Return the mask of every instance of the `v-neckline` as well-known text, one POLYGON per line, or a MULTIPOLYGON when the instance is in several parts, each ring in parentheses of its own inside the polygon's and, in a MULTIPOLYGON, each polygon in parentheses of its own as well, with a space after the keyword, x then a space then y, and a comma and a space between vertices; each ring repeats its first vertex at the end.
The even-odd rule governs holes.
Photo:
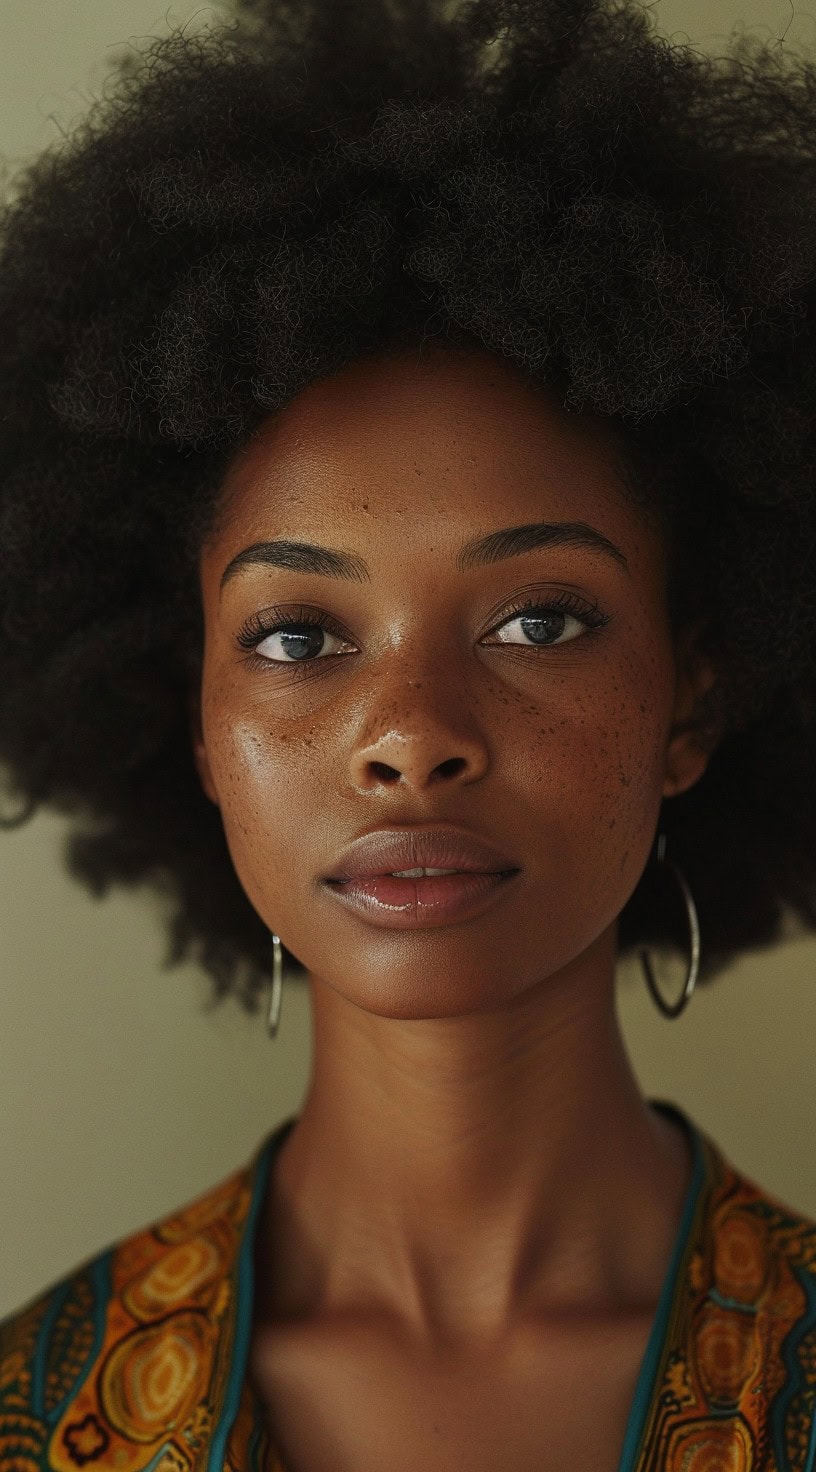
MULTIPOLYGON (((696 1230, 708 1172, 704 1137, 694 1121, 672 1102, 650 1099, 648 1103, 684 1131, 693 1155, 692 1170, 648 1342, 642 1359, 626 1427, 618 1472, 638 1472, 651 1409, 670 1341, 691 1249, 698 1234, 696 1230)), ((254 1262, 255 1236, 272 1163, 299 1118, 291 1115, 262 1142, 250 1164, 251 1200, 243 1230, 238 1267, 238 1284, 233 1357, 220 1417, 212 1435, 206 1472, 222 1472, 228 1439, 241 1402, 249 1356, 254 1298, 254 1262)))
POLYGON ((683 1129, 692 1148, 693 1167, 650 1334, 641 1364, 626 1428, 618 1472, 636 1472, 646 1431, 648 1415, 660 1377, 661 1363, 670 1339, 670 1328, 679 1288, 684 1283, 689 1251, 696 1236, 692 1229, 696 1219, 706 1177, 706 1161, 702 1137, 694 1121, 669 1101, 649 1100, 650 1105, 683 1129))

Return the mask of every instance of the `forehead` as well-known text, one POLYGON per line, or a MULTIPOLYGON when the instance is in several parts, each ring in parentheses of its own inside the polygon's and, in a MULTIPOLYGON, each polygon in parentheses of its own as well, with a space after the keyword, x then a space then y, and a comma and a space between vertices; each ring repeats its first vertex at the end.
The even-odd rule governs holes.
POLYGON ((357 360, 334 375, 312 383, 266 421, 230 466, 222 484, 217 528, 211 543, 270 530, 270 520, 290 530, 304 513, 311 528, 337 526, 352 512, 426 532, 436 511, 451 526, 459 519, 486 527, 551 513, 601 516, 619 528, 636 519, 618 472, 619 443, 609 423, 594 415, 568 413, 552 391, 530 384, 512 364, 487 352, 426 344, 422 349, 357 360))

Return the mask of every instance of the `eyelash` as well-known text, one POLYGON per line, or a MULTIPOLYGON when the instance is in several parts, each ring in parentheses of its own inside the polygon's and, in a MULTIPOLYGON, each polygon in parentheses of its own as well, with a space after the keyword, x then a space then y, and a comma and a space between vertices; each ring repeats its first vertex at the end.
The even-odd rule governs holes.
MULTIPOLYGON (((239 648, 249 651, 246 661, 250 668, 304 669, 322 661, 317 658, 298 661, 273 660, 254 653, 256 646, 266 638, 286 628, 302 626, 319 627, 345 641, 347 636, 328 616, 305 607, 298 609, 288 609, 284 618, 284 610, 275 608, 251 615, 235 638, 239 648)), ((545 602, 535 599, 521 600, 504 613, 500 621, 486 632, 493 634, 521 614, 559 612, 571 614, 586 625, 593 634, 610 622, 610 616, 565 590, 549 597, 545 602)), ((536 649, 535 645, 517 645, 505 644, 507 648, 536 649)), ((540 645, 539 650, 564 646, 540 645)), ((566 643, 577 642, 574 638, 566 643)))

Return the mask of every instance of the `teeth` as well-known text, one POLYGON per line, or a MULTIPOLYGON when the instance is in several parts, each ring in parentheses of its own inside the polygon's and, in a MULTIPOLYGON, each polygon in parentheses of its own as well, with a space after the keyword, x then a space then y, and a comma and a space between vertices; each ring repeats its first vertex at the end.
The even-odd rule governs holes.
POLYGON ((418 868, 406 871, 393 871, 392 877, 409 877, 413 878, 451 874, 461 872, 455 869, 418 868))

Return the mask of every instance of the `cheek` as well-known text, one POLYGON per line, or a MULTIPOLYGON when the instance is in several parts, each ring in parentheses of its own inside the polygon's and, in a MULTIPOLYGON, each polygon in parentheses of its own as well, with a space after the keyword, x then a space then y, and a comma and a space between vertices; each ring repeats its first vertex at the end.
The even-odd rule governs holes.
POLYGON ((291 878, 291 856, 302 842, 303 830, 316 820, 319 805, 314 784, 312 736, 298 738, 285 731, 273 732, 268 710, 264 719, 261 711, 236 712, 227 699, 213 703, 205 713, 205 733, 209 762, 217 788, 224 832, 236 872, 251 901, 258 903, 267 889, 291 878))
POLYGON ((507 734, 516 751, 516 759, 523 761, 533 781, 560 783, 566 777, 572 790, 584 793, 590 802, 592 794, 606 793, 608 800, 626 805, 630 793, 641 791, 663 777, 663 760, 671 717, 671 677, 657 651, 649 649, 594 664, 586 679, 580 679, 580 671, 570 670, 560 686, 554 683, 544 699, 525 700, 522 695, 507 734))
POLYGON ((567 699, 538 706, 537 716, 529 705, 524 718, 525 737, 519 742, 519 725, 512 739, 515 765, 514 786, 529 795, 529 809, 543 848, 544 869, 549 875, 554 855, 565 879, 564 894, 594 898, 602 914, 614 915, 633 891, 648 860, 661 803, 667 738, 671 717, 670 674, 657 650, 640 652, 596 670, 584 689, 574 684, 567 699))

